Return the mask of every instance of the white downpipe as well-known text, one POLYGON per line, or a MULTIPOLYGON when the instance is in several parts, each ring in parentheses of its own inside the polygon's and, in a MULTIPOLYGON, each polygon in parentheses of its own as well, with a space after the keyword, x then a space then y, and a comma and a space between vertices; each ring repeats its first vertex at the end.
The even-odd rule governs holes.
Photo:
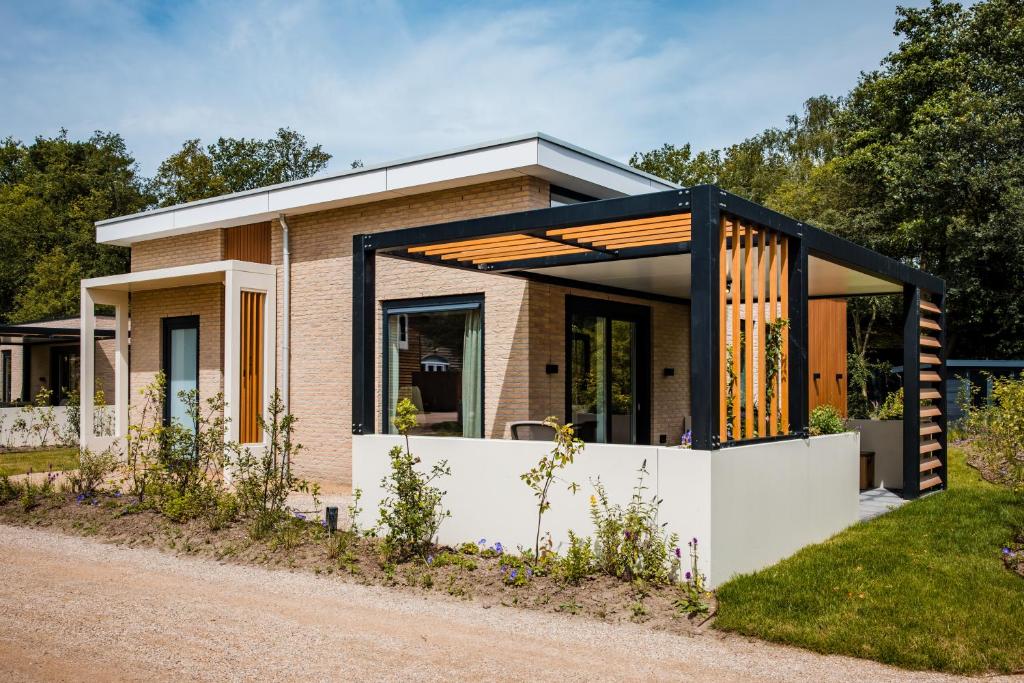
POLYGON ((289 234, 289 227, 283 213, 278 216, 282 228, 283 250, 283 285, 282 308, 282 395, 285 415, 290 414, 290 287, 291 273, 290 269, 291 261, 289 234))

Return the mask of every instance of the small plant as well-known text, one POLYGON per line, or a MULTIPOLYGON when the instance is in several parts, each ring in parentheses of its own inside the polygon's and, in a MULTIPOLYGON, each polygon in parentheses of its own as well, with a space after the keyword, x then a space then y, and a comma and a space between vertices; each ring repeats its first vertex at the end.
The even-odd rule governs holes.
POLYGON ((502 560, 498 570, 501 572, 503 583, 508 586, 517 587, 525 586, 532 580, 534 573, 533 569, 524 558, 509 553, 502 555, 502 560))
POLYGON ((658 524, 658 513, 661 501, 657 496, 645 498, 647 488, 643 482, 648 475, 645 460, 641 465, 631 499, 625 508, 610 503, 603 485, 598 481, 594 484, 595 495, 591 497, 591 515, 595 528, 594 551, 597 569, 605 573, 631 582, 642 581, 652 584, 665 584, 670 581, 672 566, 671 554, 678 541, 676 534, 666 534, 665 524, 658 524))
POLYGON ((118 459, 109 449, 98 453, 86 448, 80 450, 78 469, 67 473, 67 480, 73 493, 93 497, 109 476, 115 472, 118 466, 118 459))
MULTIPOLYGON (((688 542, 690 562, 690 568, 680 578, 680 585, 679 594, 673 604, 679 612, 689 617, 707 614, 709 610, 708 595, 706 588, 706 579, 698 567, 698 540, 696 537, 688 542)), ((675 551, 677 559, 681 559, 681 550, 677 547, 675 551)))
MULTIPOLYGON (((240 450, 235 464, 236 478, 235 486, 242 512, 251 518, 251 533, 258 538, 273 532, 280 523, 288 518, 287 499, 291 493, 312 493, 316 507, 319 491, 317 485, 295 476, 289 466, 294 457, 301 449, 301 445, 293 442, 295 417, 285 413, 279 391, 275 390, 268 404, 269 421, 259 415, 258 420, 262 432, 266 435, 265 445, 258 454, 247 448, 240 450)), ((359 504, 357 496, 353 504, 359 504)))
POLYGON ((22 413, 26 416, 27 429, 38 441, 38 446, 43 447, 48 445, 50 437, 56 430, 56 417, 52 402, 53 391, 45 387, 41 387, 35 397, 33 403, 27 405, 22 408, 22 413))
POLYGON ((441 506, 445 492, 432 484, 440 478, 452 474, 445 460, 433 465, 429 474, 420 473, 416 468, 421 460, 411 454, 408 433, 416 424, 416 408, 410 399, 401 399, 396 406, 396 415, 392 422, 400 434, 405 437, 405 448, 396 446, 390 450, 391 474, 382 480, 381 485, 387 494, 380 504, 378 528, 385 529, 384 550, 389 557, 396 560, 404 560, 414 556, 425 557, 443 520, 451 514, 441 506))
MULTIPOLYGON (((758 420, 759 424, 767 425, 770 418, 770 407, 775 397, 779 384, 779 378, 783 375, 785 366, 787 360, 782 352, 784 334, 789 325, 789 320, 785 318, 779 318, 765 325, 765 396, 764 417, 758 420)), ((788 430, 788 425, 782 425, 781 411, 779 411, 777 430, 781 433, 788 430)), ((767 429, 764 433, 771 433, 767 429)))
POLYGON ((556 572, 559 578, 570 584, 577 585, 584 579, 591 575, 594 570, 595 558, 590 537, 580 539, 573 531, 569 530, 569 545, 564 557, 559 559, 556 572))
POLYGON ((682 434, 680 446, 684 449, 692 449, 692 430, 688 430, 682 434))
POLYGON ((142 505, 155 477, 159 454, 162 443, 163 425, 162 421, 163 403, 166 380, 163 372, 158 372, 154 380, 139 391, 141 400, 132 404, 132 415, 125 438, 124 474, 131 493, 138 504, 142 505))
MULTIPOLYGON (((540 559, 540 545, 542 516, 550 507, 549 495, 551 486, 560 471, 572 463, 574 459, 584 448, 583 441, 576 437, 571 423, 563 425, 553 416, 545 419, 544 424, 555 429, 554 446, 550 453, 543 455, 537 465, 520 477, 533 492, 538 502, 537 523, 534 552, 534 560, 540 559)), ((578 488, 576 482, 568 482, 568 488, 574 495, 578 488)))
POLYGON ((477 565, 475 561, 460 553, 444 551, 437 554, 433 559, 431 566, 436 567, 455 566, 468 571, 472 571, 477 569, 477 565))
POLYGON ((818 406, 811 411, 809 418, 809 433, 814 436, 842 433, 847 430, 845 422, 837 408, 828 404, 824 404, 818 406))
POLYGON ((875 405, 875 409, 870 412, 870 419, 877 420, 902 420, 903 417, 904 391, 902 387, 895 391, 889 392, 881 405, 875 405))

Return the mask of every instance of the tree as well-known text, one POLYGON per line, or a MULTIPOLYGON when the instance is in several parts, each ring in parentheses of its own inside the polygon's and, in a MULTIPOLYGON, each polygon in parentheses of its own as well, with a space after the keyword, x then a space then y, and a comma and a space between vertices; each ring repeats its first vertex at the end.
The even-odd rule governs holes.
POLYGON ((23 322, 51 318, 78 315, 82 269, 80 264, 68 256, 64 249, 59 246, 35 262, 28 280, 27 287, 18 292, 15 303, 15 309, 10 315, 12 322, 23 322))
MULTIPOLYGON (((9 137, 0 143, 0 253, 5 254, 0 269, 0 319, 10 319, 17 296, 27 303, 19 315, 20 320, 39 302, 54 295, 50 289, 54 267, 63 258, 67 264, 77 264, 81 278, 124 272, 128 265, 128 249, 96 244, 94 221, 139 211, 151 204, 135 163, 121 137, 113 133, 97 132, 85 141, 70 140, 63 129, 56 137, 38 136, 29 146, 9 137), (50 260, 36 273, 36 264, 45 258, 50 260), (62 256, 52 254, 59 246, 62 256)), ((77 313, 77 292, 72 302, 65 297, 66 290, 60 290, 46 315, 73 315, 77 313)))
POLYGON ((203 148, 199 139, 188 139, 180 150, 161 163, 150 187, 161 206, 166 206, 306 178, 325 168, 331 157, 319 144, 311 147, 304 136, 287 128, 279 128, 275 137, 265 140, 250 138, 220 138, 214 143, 203 148))

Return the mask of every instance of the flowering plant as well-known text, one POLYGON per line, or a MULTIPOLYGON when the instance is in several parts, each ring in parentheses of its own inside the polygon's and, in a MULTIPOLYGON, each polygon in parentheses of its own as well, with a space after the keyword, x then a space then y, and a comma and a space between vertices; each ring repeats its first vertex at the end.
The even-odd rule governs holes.
MULTIPOLYGON (((698 540, 695 536, 688 544, 689 549, 690 567, 684 572, 680 561, 678 569, 682 574, 679 580, 680 588, 679 595, 673 603, 680 612, 692 617, 709 613, 709 605, 707 599, 706 578, 698 569, 698 540)), ((675 553, 677 560, 681 560, 682 553, 681 548, 675 547, 675 553)))

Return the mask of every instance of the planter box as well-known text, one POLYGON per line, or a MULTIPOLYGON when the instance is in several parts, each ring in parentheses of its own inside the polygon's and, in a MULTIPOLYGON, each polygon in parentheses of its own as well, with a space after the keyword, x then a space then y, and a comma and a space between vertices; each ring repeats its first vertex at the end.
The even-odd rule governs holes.
POLYGON ((883 487, 893 489, 902 489, 903 485, 903 424, 902 420, 880 420, 850 419, 847 424, 861 434, 860 450, 874 452, 874 478, 873 487, 883 487))

